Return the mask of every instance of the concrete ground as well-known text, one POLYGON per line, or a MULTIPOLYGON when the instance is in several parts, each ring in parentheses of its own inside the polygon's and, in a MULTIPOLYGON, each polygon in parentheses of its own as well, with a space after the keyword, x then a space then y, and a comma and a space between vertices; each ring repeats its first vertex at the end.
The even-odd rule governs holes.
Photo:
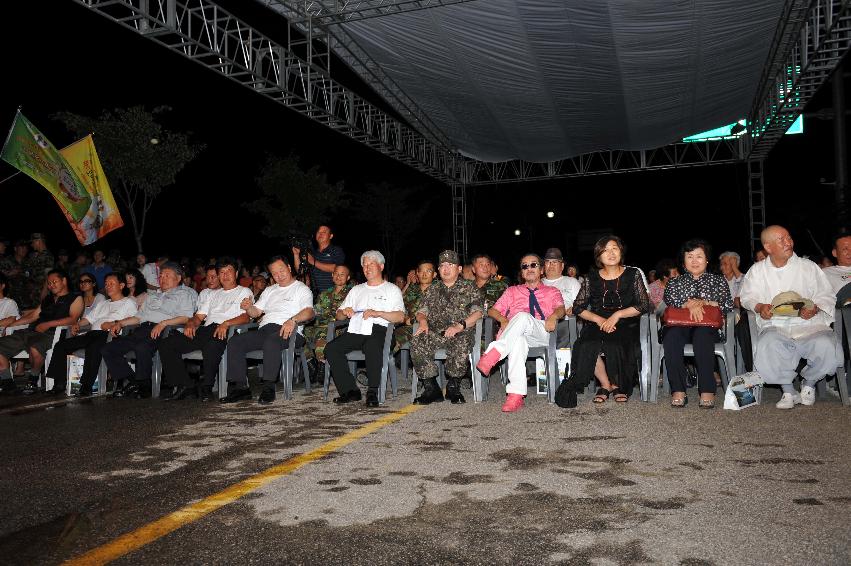
MULTIPOLYGON (((529 395, 526 408, 515 414, 501 414, 501 388, 493 377, 489 402, 460 404, 429 405, 367 436, 275 480, 224 507, 116 560, 128 564, 654 564, 848 564, 851 560, 851 412, 833 399, 786 412, 773 408, 778 392, 768 391, 763 405, 740 412, 699 410, 695 403, 682 410, 635 401, 598 407, 585 400, 577 410, 565 411, 547 403, 543 396, 529 395)), ((95 399, 27 410, 45 397, 4 399, 0 407, 0 564, 55 564, 78 555, 407 405, 409 390, 379 409, 326 404, 319 393, 296 392, 294 399, 263 407, 248 402, 225 406, 189 401, 95 399)))

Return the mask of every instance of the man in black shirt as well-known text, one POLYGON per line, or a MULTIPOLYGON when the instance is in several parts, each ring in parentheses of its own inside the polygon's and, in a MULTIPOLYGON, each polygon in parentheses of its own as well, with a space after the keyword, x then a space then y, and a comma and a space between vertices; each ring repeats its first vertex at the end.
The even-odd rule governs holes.
MULTIPOLYGON (((15 326, 29 324, 29 327, 0 338, 0 376, 8 372, 10 358, 25 350, 29 353, 31 365, 29 382, 25 393, 35 392, 39 373, 44 363, 46 353, 52 346, 55 327, 71 325, 78 321, 84 310, 83 297, 69 291, 69 282, 67 274, 61 270, 54 269, 48 272, 47 285, 50 293, 42 302, 40 306, 27 312, 18 320, 14 322, 15 326)), ((14 379, 2 387, 3 393, 15 390, 14 379)))
MULTIPOLYGON (((343 249, 330 243, 334 235, 331 228, 326 225, 322 225, 317 230, 315 237, 318 246, 312 247, 307 256, 307 261, 310 266, 311 287, 315 296, 333 286, 332 274, 336 266, 345 263, 345 257, 343 249)), ((292 251, 294 256, 294 271, 298 272, 300 264, 300 249, 294 247, 292 251)))

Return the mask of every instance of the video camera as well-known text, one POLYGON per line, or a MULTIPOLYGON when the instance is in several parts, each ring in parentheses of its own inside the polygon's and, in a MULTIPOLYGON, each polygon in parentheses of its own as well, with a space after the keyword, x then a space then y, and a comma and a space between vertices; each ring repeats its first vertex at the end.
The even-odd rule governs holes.
POLYGON ((295 274, 298 279, 304 281, 309 273, 308 253, 312 245, 312 238, 308 235, 302 232, 294 231, 290 231, 289 236, 289 247, 299 249, 299 268, 295 274))

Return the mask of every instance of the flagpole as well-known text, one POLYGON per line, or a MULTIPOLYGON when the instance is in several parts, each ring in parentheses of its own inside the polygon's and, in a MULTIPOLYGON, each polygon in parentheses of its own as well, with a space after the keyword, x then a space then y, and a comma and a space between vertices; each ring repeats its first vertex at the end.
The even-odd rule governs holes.
POLYGON ((0 180, 0 185, 13 178, 21 173, 20 171, 19 171, 15 173, 6 178, 1 181, 0 180))

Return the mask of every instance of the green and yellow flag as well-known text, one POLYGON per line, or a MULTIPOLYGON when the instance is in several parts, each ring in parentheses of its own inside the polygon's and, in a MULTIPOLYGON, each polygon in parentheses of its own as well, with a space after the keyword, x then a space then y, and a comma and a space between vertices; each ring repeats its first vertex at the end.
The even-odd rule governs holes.
POLYGON ((82 221, 92 204, 92 197, 82 181, 66 160, 37 128, 18 111, 11 129, 0 154, 1 158, 45 187, 54 197, 68 217, 75 222, 82 221))
POLYGON ((84 183, 85 187, 91 198, 91 204, 84 217, 78 221, 73 220, 70 213, 66 212, 66 216, 71 224, 78 239, 82 245, 88 245, 112 231, 123 226, 123 222, 97 154, 91 134, 65 148, 59 152, 71 166, 79 179, 84 183))

